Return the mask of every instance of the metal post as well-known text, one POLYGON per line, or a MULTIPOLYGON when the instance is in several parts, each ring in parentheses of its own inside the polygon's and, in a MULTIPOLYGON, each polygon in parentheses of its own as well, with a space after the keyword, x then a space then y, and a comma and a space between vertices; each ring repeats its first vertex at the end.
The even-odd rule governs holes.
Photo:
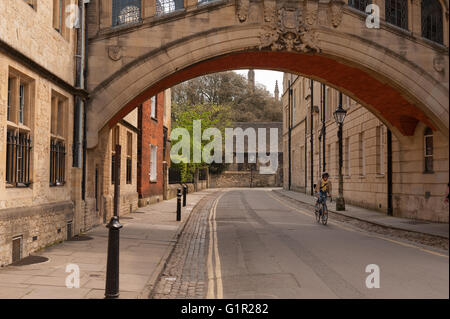
POLYGON ((116 144, 115 150, 114 173, 114 215, 106 227, 109 228, 108 248, 106 280, 105 297, 107 299, 119 298, 119 252, 120 230, 123 226, 120 224, 118 215, 120 199, 120 172, 121 146, 116 144))
POLYGON ((183 185, 183 207, 187 206, 186 205, 186 200, 187 190, 187 186, 185 185, 183 185))
POLYGON ((388 206, 387 213, 389 216, 393 216, 393 181, 392 160, 392 134, 390 129, 388 129, 387 132, 387 163, 388 173, 387 180, 388 186, 387 184, 388 192, 387 196, 388 202, 388 206))
POLYGON ((314 156, 313 147, 313 128, 314 108, 314 86, 313 88, 314 83, 312 79, 310 81, 310 153, 311 151, 310 158, 310 182, 311 196, 315 195, 314 194, 314 178, 313 174, 314 170, 313 160, 314 156))
MULTIPOLYGON (((344 211, 345 209, 345 201, 343 195, 343 176, 342 172, 343 160, 343 139, 342 141, 343 135, 343 125, 339 124, 338 128, 339 150, 339 194, 337 199, 336 200, 336 210, 339 211, 344 211)), ((339 108, 342 108, 342 94, 340 91, 339 96, 339 108)))
POLYGON ((178 188, 177 191, 177 214, 176 219, 177 221, 181 221, 181 198, 182 196, 181 191, 182 193, 181 188, 178 188))
POLYGON ((289 80, 288 83, 288 153, 288 190, 292 189, 291 188, 291 80, 289 80))
POLYGON ((325 85, 323 84, 321 84, 322 88, 322 131, 323 155, 323 167, 322 171, 325 172, 326 170, 326 127, 325 123, 326 119, 325 118, 326 106, 325 102, 326 100, 326 96, 325 85))

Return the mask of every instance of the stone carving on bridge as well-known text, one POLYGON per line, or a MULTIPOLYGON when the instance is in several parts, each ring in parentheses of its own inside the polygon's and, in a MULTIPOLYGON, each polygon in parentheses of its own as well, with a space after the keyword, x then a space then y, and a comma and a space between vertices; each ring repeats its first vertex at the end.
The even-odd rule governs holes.
POLYGON ((120 60, 122 57, 122 52, 120 46, 109 46, 108 49, 108 55, 111 60, 116 61, 120 60))
POLYGON ((316 34, 305 22, 302 11, 298 8, 282 8, 277 11, 276 18, 269 22, 264 27, 265 31, 261 35, 261 40, 260 49, 266 48, 270 48, 275 51, 285 50, 290 51, 296 51, 305 53, 310 52, 320 52, 317 36, 316 34))
POLYGON ((247 19, 249 12, 250 0, 238 0, 237 12, 237 16, 238 16, 240 22, 245 22, 247 19))
POLYGON ((340 0, 330 0, 329 5, 328 16, 331 23, 335 28, 339 26, 341 24, 343 15, 343 9, 344 1, 340 0))

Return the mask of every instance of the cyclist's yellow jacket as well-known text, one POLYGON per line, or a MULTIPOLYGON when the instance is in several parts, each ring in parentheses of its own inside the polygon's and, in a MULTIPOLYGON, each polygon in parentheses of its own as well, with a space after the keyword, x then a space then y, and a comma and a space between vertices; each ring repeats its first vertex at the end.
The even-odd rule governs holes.
POLYGON ((331 196, 332 192, 332 184, 330 178, 328 178, 327 182, 323 181, 323 179, 320 179, 316 185, 315 190, 317 192, 319 192, 321 190, 323 191, 328 190, 328 192, 331 196))

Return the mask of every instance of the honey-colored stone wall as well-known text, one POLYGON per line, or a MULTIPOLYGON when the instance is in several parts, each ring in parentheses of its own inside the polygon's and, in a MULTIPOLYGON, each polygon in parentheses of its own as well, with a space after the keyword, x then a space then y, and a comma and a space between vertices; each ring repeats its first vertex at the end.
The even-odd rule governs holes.
MULTIPOLYGON (((424 133, 427 125, 419 122, 413 136, 392 135, 393 195, 393 212, 395 216, 443 222, 448 222, 448 207, 443 201, 448 181, 448 139, 439 131, 433 131, 433 173, 424 173, 424 133)), ((351 99, 347 99, 344 94, 343 105, 347 112, 343 127, 343 157, 344 197, 347 203, 380 211, 386 213, 387 209, 387 127, 372 113, 351 99), (384 169, 381 173, 377 164, 377 129, 380 125, 384 128, 383 141, 383 163, 384 169), (362 165, 360 149, 360 133, 363 133, 365 165, 362 165)), ((293 109, 293 124, 291 143, 291 190, 311 192, 310 126, 310 93, 309 79, 292 77, 295 105, 293 109), (306 186, 305 183, 305 168, 306 170, 306 186), (307 157, 305 162, 305 148, 307 157)), ((338 195, 338 149, 337 126, 332 115, 338 104, 338 91, 327 87, 326 96, 326 108, 330 108, 326 124, 326 146, 325 151, 326 169, 330 174, 333 185, 333 197, 338 195)), ((319 144, 318 136, 322 127, 319 113, 314 113, 313 122, 313 146, 314 150, 313 169, 314 174, 313 183, 317 182, 324 167, 318 163, 324 160, 322 144, 319 144)), ((285 154, 284 177, 284 188, 288 189, 288 132, 287 123, 288 101, 287 86, 291 76, 285 74, 283 101, 283 108, 285 123, 283 130, 283 145, 285 154)), ((314 82, 314 105, 320 106, 320 83, 314 82)))
MULTIPOLYGON (((40 74, 40 69, 31 65, 12 51, 0 51, 0 265, 9 264, 12 259, 12 239, 16 236, 23 236, 22 257, 26 257, 31 253, 41 248, 67 238, 67 223, 72 221, 72 236, 77 234, 84 229, 84 206, 81 200, 81 168, 72 168, 72 152, 74 99, 72 94, 60 86, 58 81, 49 80, 49 75, 40 74), (6 140, 8 123, 7 119, 8 89, 8 78, 12 70, 29 80, 30 114, 28 126, 31 138, 30 177, 32 184, 28 187, 15 188, 6 186, 6 140), (50 149, 51 109, 52 91, 66 100, 65 105, 63 122, 66 152, 65 159, 65 185, 50 187, 50 149)), ((34 9, 24 1, 5 0, 0 2, 0 40, 71 86, 75 82, 75 31, 67 28, 62 35, 53 28, 53 0, 38 0, 34 9)), ((67 0, 66 4, 75 4, 76 0, 67 0)))
MULTIPOLYGON (((101 133, 100 144, 94 149, 87 151, 87 168, 86 201, 89 223, 88 227, 92 227, 99 224, 108 222, 112 216, 114 211, 113 201, 114 195, 114 185, 111 181, 112 163, 112 130, 108 128, 104 128, 101 133), (97 200, 95 197, 96 192, 95 188, 97 185, 97 200)), ((138 208, 137 177, 137 147, 138 145, 136 127, 132 128, 119 122, 118 126, 120 131, 119 138, 119 143, 122 147, 121 152, 120 200, 119 216, 126 215, 130 213, 138 208), (126 178, 127 138, 127 133, 132 133, 132 177, 131 184, 127 184, 126 178)), ((132 125, 137 122, 137 109, 129 113, 123 120, 132 125)))

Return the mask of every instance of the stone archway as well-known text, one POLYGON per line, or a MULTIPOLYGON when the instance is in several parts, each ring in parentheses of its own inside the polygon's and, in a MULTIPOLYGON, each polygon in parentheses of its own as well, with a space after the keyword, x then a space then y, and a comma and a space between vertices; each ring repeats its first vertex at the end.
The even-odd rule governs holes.
MULTIPOLYGON (((365 29, 363 18, 351 10, 337 6, 336 15, 333 10, 336 1, 322 8, 329 18, 324 26, 319 23, 320 18, 312 17, 313 21, 309 27, 308 14, 304 21, 296 15, 295 10, 273 11, 273 17, 249 16, 249 8, 238 7, 236 18, 229 26, 202 28, 188 36, 178 38, 127 61, 122 61, 107 71, 105 78, 96 76, 91 92, 91 99, 88 111, 88 148, 97 146, 98 133, 104 126, 111 126, 150 96, 185 80, 208 73, 241 68, 258 68, 271 69, 300 74, 325 83, 342 91, 367 108, 378 117, 397 134, 408 136, 413 135, 417 123, 422 122, 448 137, 449 122, 448 91, 448 55, 444 55, 447 50, 416 42, 385 27, 376 31, 365 29), (435 60, 431 57, 439 57, 440 67, 436 69, 435 60), (354 30, 355 25, 364 30, 354 30), (267 22, 268 18, 278 22, 267 22)), ((137 39, 150 31, 146 28, 124 33, 96 41, 94 47, 107 48, 116 36, 122 50, 126 50, 125 44, 132 38, 137 39)), ((228 5, 217 9, 227 16, 232 8, 228 5)), ((124 60, 122 55, 113 50, 113 59, 124 60)), ((167 27, 177 26, 177 20, 167 22, 167 27)), ((220 17, 221 12, 213 12, 220 17)))

